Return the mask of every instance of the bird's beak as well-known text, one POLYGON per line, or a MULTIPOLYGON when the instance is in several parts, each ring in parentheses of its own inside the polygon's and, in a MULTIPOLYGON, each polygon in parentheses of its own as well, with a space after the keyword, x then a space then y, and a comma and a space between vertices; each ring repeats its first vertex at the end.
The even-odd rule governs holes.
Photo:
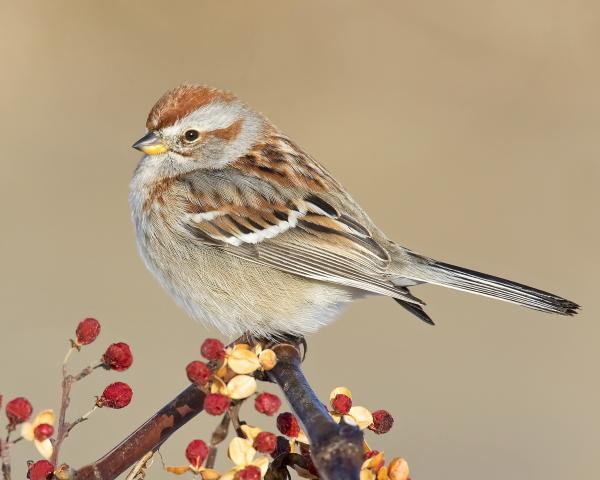
POLYGON ((150 155, 154 155, 166 152, 168 149, 161 141, 161 139, 154 132, 150 131, 144 136, 132 145, 132 148, 139 150, 146 154, 150 155))

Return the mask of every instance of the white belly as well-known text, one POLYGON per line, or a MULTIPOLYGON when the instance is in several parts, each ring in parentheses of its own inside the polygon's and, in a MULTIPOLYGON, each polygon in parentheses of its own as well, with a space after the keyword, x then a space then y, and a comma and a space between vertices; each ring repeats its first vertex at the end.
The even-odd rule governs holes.
POLYGON ((354 290, 341 286, 325 283, 286 273, 239 258, 213 247, 195 243, 189 238, 174 234, 172 229, 156 211, 143 212, 142 207, 145 197, 132 188, 130 202, 139 250, 146 265, 154 274, 162 285, 195 319, 212 325, 231 338, 248 330, 258 336, 272 336, 285 333, 303 335, 314 331, 331 321, 342 305, 352 300, 357 295, 354 290))

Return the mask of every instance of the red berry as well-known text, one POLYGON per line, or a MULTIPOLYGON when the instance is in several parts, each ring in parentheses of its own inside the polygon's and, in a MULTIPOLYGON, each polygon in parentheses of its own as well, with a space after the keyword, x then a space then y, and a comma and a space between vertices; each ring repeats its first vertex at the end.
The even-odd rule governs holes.
POLYGON ((262 431, 255 437, 253 445, 256 450, 261 453, 267 453, 269 454, 276 450, 277 444, 277 438, 275 434, 268 432, 262 431))
POLYGON ((188 379, 192 382, 204 387, 214 372, 203 362, 199 361, 191 361, 186 367, 186 371, 188 379))
POLYGON ((39 424, 34 430, 34 435, 37 441, 43 441, 53 436, 54 430, 53 426, 48 424, 39 424))
POLYGON ((280 413, 277 419, 277 426, 280 432, 284 435, 291 437, 297 437, 300 431, 300 427, 296 418, 292 413, 288 412, 280 413))
POLYGON ((352 406, 352 402, 351 398, 346 395, 342 394, 337 394, 332 401, 332 407, 335 412, 343 415, 347 414, 350 410, 352 406))
POLYGON ((220 394, 213 394, 211 393, 206 395, 204 402, 204 409, 208 414, 213 415, 221 415, 228 409, 230 402, 229 398, 227 396, 220 394))
POLYGON ((76 343, 81 346, 82 345, 86 345, 92 343, 96 339, 100 332, 101 328, 100 324, 96 319, 92 318, 86 318, 79 323, 76 330, 76 343))
POLYGON ((208 447, 205 442, 199 439, 197 439, 190 442, 187 447, 185 454, 188 461, 194 468, 199 468, 207 457, 208 455, 208 447))
POLYGON ((225 348, 222 342, 217 339, 213 339, 209 338, 204 341, 201 347, 201 355, 207 359, 213 361, 219 360, 224 358, 225 354, 225 348))
POLYGON ((22 397, 17 397, 7 403, 5 409, 10 425, 14 427, 16 425, 22 423, 26 421, 30 418, 33 409, 31 404, 26 398, 22 397))
POLYGON ((252 465, 248 465, 238 473, 239 479, 242 480, 260 480, 262 476, 261 469, 256 466, 252 465))
POLYGON ((277 412, 281 405, 281 401, 278 396, 270 393, 265 392, 258 395, 255 400, 255 407, 257 411, 264 414, 269 416, 273 416, 277 412))
POLYGON ((129 345, 123 342, 119 342, 110 345, 104 354, 102 359, 106 368, 118 371, 123 371, 128 369, 133 364, 133 357, 129 345))
POLYGON ((49 461, 45 460, 40 460, 30 465, 28 471, 27 478, 31 480, 46 480, 51 478, 53 474, 54 470, 54 466, 49 461))
POLYGON ((373 422, 368 428, 378 434, 383 434, 388 432, 393 426, 394 420, 390 413, 385 410, 380 410, 373 412, 373 422))
POLYGON ((121 382, 115 382, 106 387, 102 395, 98 400, 96 404, 99 407, 104 407, 116 409, 125 408, 131 401, 133 392, 128 384, 121 382))

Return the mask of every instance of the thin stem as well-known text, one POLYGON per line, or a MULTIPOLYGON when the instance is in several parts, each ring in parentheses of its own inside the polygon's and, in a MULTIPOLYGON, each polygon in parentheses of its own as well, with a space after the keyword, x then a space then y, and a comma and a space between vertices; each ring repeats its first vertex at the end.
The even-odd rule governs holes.
POLYGON ((231 423, 236 432, 237 436, 244 438, 247 438, 241 427, 242 424, 239 418, 239 411, 244 401, 239 401, 232 404, 229 408, 228 412, 231 419, 231 423))
POLYGON ((105 364, 101 361, 97 363, 90 365, 72 377, 73 379, 73 383, 74 383, 81 380, 93 372, 94 370, 99 368, 103 366, 105 364))
POLYGON ((66 373, 66 366, 73 352, 77 350, 77 348, 73 346, 71 346, 68 350, 65 356, 62 364, 63 368, 63 372, 66 373))
POLYGON ((83 422, 87 420, 91 414, 95 412, 99 407, 97 405, 93 405, 95 406, 89 411, 78 418, 72 422, 68 424, 66 433, 64 437, 65 438, 66 438, 74 427, 83 422))
POLYGON ((62 444, 69 434, 73 427, 86 420, 91 413, 97 408, 95 407, 88 413, 72 422, 66 421, 66 413, 70 404, 70 394, 73 384, 81 380, 89 375, 96 369, 102 366, 102 361, 85 368, 75 375, 69 375, 67 372, 67 364, 73 352, 78 350, 73 344, 67 352, 63 361, 62 367, 61 398, 61 403, 56 441, 54 443, 52 455, 50 460, 55 466, 58 462, 59 454, 62 444))
POLYGON ((214 468, 215 463, 218 450, 218 445, 227 437, 231 420, 230 416, 229 411, 224 414, 222 419, 220 423, 214 431, 212 435, 210 443, 208 456, 205 464, 206 468, 214 468))
POLYGON ((7 429, 7 434, 5 440, 0 440, 0 460, 2 464, 2 470, 3 480, 11 480, 11 473, 10 450, 10 443, 11 445, 10 437, 13 430, 10 426, 7 429))
POLYGON ((62 364, 61 399, 61 404, 59 414, 59 420, 56 440, 50 460, 52 464, 56 465, 57 463, 60 447, 66 435, 66 412, 70 403, 70 391, 74 380, 67 373, 67 364, 72 354, 76 350, 72 341, 72 343, 65 356, 62 364))

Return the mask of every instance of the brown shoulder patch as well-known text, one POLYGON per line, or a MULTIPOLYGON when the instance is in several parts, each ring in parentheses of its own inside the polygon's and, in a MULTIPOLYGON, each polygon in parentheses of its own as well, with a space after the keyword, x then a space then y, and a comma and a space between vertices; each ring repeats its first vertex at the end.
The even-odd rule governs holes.
POLYGON ((148 116, 146 126, 150 130, 157 130, 172 125, 177 121, 200 107, 217 100, 228 102, 235 99, 234 95, 211 87, 200 85, 184 84, 173 89, 165 93, 156 103, 152 108, 148 116))
POLYGON ((147 197, 143 205, 143 208, 145 211, 150 209, 152 205, 158 202, 164 205, 166 203, 165 196, 170 190, 172 186, 176 180, 175 178, 166 178, 156 182, 152 185, 150 189, 147 197))

